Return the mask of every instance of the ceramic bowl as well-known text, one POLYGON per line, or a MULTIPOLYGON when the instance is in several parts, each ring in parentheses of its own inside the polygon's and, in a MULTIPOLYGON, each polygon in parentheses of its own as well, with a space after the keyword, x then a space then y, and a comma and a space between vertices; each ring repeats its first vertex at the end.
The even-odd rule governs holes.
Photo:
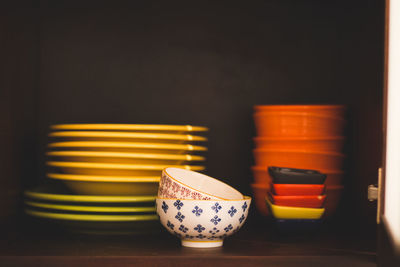
POLYGON ((35 188, 25 191, 24 195, 27 200, 39 201, 41 202, 56 203, 70 205, 92 205, 113 206, 117 205, 126 206, 154 206, 155 200, 156 195, 139 195, 119 196, 97 195, 78 195, 71 192, 59 183, 54 184, 45 184, 35 188))
POLYGON ((131 178, 125 177, 107 177, 101 176, 79 175, 75 175, 52 173, 47 173, 47 177, 53 179, 60 180, 72 191, 78 194, 97 195, 135 195, 155 195, 157 194, 159 178, 145 178, 135 177, 131 178))
MULTIPOLYGON (((267 170, 267 167, 261 166, 252 166, 251 169, 253 173, 254 183, 257 184, 270 184, 271 182, 271 178, 267 170)), ((326 186, 337 185, 341 185, 343 180, 344 174, 344 172, 339 170, 325 170, 321 169, 320 172, 326 174, 327 176, 325 183, 326 186)))
MULTIPOLYGON (((63 173, 68 174, 80 175, 103 176, 146 176, 157 176, 159 177, 162 171, 167 165, 132 164, 120 164, 112 163, 90 162, 76 162, 54 161, 49 161, 45 163, 52 168, 60 169, 63 173)), ((176 167, 197 171, 201 171, 205 169, 204 166, 180 165, 176 165, 176 167)))
POLYGON ((42 209, 54 211, 69 212, 85 212, 89 214, 92 213, 96 214, 99 213, 114 214, 118 213, 119 214, 142 214, 155 213, 155 207, 147 206, 111 206, 85 205, 71 205, 55 203, 47 202, 42 202, 34 201, 26 199, 23 203, 27 206, 42 209))
POLYGON ((48 151, 46 155, 57 160, 67 161, 72 162, 91 162, 106 163, 129 164, 144 164, 167 165, 178 165, 187 163, 192 162, 204 161, 206 159, 204 157, 195 155, 169 154, 136 153, 117 152, 99 151, 48 151))
POLYGON ((323 207, 326 197, 326 195, 315 195, 293 196, 286 196, 271 194, 269 194, 270 198, 270 200, 273 204, 281 206, 295 207, 314 208, 319 208, 323 207))
POLYGON ((281 206, 275 205, 270 202, 268 197, 267 196, 266 201, 269 206, 271 210, 272 215, 277 219, 320 219, 324 213, 325 209, 323 208, 309 208, 291 207, 281 206))
POLYGON ((270 184, 251 184, 251 186, 253 193, 254 201, 257 209, 260 214, 264 216, 268 216, 270 214, 269 209, 265 201, 266 196, 267 198, 268 193, 270 190, 270 184))
POLYGON ((290 150, 280 150, 258 149, 253 149, 256 165, 269 167, 270 166, 276 166, 289 168, 308 169, 316 170, 320 171, 324 169, 333 170, 341 170, 343 166, 345 157, 343 154, 331 152, 318 152, 312 151, 290 150))
POLYGON ((53 142, 48 144, 48 147, 53 150, 57 150, 90 151, 108 151, 115 152, 138 153, 146 153, 169 154, 188 154, 192 153, 197 152, 207 151, 207 147, 203 146, 199 146, 188 144, 168 144, 156 143, 148 142, 150 143, 138 142, 114 142, 86 141, 67 141, 65 142, 53 142))
POLYGON ((316 195, 321 195, 323 194, 325 189, 325 185, 324 184, 320 185, 314 184, 272 184, 272 193, 273 191, 276 195, 289 196, 295 196, 316 195))
POLYGON ((310 112, 296 112, 264 111, 262 112, 256 112, 254 115, 256 130, 258 136, 272 137, 281 136, 306 136, 310 137, 331 136, 342 136, 345 124, 345 120, 340 117, 317 114, 310 112))
POLYGON ((315 114, 320 114, 328 116, 344 117, 347 108, 343 105, 255 105, 254 108, 254 112, 276 111, 283 112, 307 112, 315 114))
POLYGON ((49 136, 61 139, 67 141, 99 141, 122 142, 143 142, 147 143, 150 142, 154 143, 175 144, 181 144, 197 142, 202 141, 207 141, 207 138, 201 136, 197 136, 184 134, 175 134, 153 133, 131 132, 126 132, 94 131, 58 131, 56 132, 51 132, 49 136))
POLYGON ((232 187, 216 179, 200 173, 179 168, 168 167, 163 170, 159 184, 158 197, 167 198, 190 199, 201 199, 205 200, 216 199, 242 199, 243 195, 238 191, 232 187))
POLYGON ((209 130, 207 127, 187 125, 174 125, 152 124, 58 124, 56 125, 52 125, 50 128, 54 130, 91 130, 114 131, 127 131, 150 132, 161 132, 159 133, 168 132, 176 133, 195 132, 205 132, 209 130))
POLYGON ((332 137, 326 136, 328 137, 257 137, 253 138, 256 148, 286 150, 303 150, 314 151, 331 152, 335 152, 339 153, 342 152, 345 140, 345 138, 340 136, 336 137, 332 137))
POLYGON ((161 223, 170 233, 181 239, 182 246, 199 248, 218 247, 222 246, 224 238, 231 235, 239 230, 243 225, 247 217, 251 201, 250 196, 243 199, 231 200, 204 200, 174 199, 156 198, 157 215, 159 215, 161 223))
POLYGON ((271 166, 268 169, 269 173, 272 178, 273 183, 278 184, 324 184, 326 179, 326 174, 324 174, 314 170, 308 170, 289 168, 283 168, 271 166))

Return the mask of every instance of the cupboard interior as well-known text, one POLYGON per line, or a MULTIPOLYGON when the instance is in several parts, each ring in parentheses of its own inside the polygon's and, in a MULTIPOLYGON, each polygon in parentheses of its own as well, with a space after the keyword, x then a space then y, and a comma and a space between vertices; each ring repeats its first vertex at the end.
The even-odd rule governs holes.
MULTIPOLYGON (((377 170, 381 162, 384 13, 383 1, 256 1, 204 1, 200 2, 170 1, 78 1, 60 1, 22 1, 1 11, 0 86, 1 149, 0 154, 0 215, 3 231, 7 233, 6 242, 15 244, 15 249, 2 250, 4 254, 29 254, 35 242, 21 239, 30 223, 22 215, 22 190, 44 182, 44 155, 49 125, 57 123, 77 123, 82 122, 191 124, 208 126, 207 174, 220 178, 247 194, 251 194, 252 139, 255 135, 251 107, 256 104, 344 104, 348 106, 347 153, 345 192, 338 214, 324 228, 321 241, 312 241, 301 251, 315 252, 315 247, 339 233, 344 237, 336 242, 338 248, 355 239, 354 250, 361 250, 365 243, 375 244, 376 204, 367 201, 367 185, 377 183, 377 170)), ((252 227, 237 234, 244 238, 295 244, 286 237, 274 236, 268 221, 258 216, 254 208, 248 223, 263 232, 260 237, 252 227)), ((65 247, 65 237, 43 236, 39 237, 51 244, 35 254, 58 253, 54 246, 65 247)), ((226 250, 232 249, 232 255, 237 250, 234 238, 226 250)), ((97 254, 103 255, 107 249, 98 244, 97 254)), ((116 239, 116 243, 123 247, 124 239, 116 239)), ((365 250, 374 254, 374 245, 365 250)))

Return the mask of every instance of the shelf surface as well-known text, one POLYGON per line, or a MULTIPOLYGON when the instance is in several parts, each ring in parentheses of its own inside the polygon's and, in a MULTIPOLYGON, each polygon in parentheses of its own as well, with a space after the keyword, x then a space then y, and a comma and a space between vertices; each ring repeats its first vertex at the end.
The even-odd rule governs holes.
POLYGON ((163 231, 159 234, 150 236, 92 236, 72 234, 49 228, 45 231, 41 226, 26 227, 22 230, 5 232, 0 242, 0 264, 3 266, 25 264, 39 265, 60 265, 64 264, 85 265, 120 265, 124 264, 176 266, 191 264, 191 266, 216 264, 224 266, 230 265, 241 266, 263 266, 270 264, 280 266, 336 266, 340 264, 346 266, 376 266, 376 248, 375 239, 367 236, 342 231, 337 227, 325 225, 315 234, 287 235, 277 232, 273 224, 268 221, 250 222, 244 228, 235 235, 226 239, 222 248, 212 249, 196 249, 181 247, 179 240, 173 236, 163 231))

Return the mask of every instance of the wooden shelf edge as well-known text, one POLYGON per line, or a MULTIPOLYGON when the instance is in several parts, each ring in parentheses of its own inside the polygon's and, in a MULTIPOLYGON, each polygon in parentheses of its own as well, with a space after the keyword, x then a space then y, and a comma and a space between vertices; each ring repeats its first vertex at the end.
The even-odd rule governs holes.
POLYGON ((334 256, 233 256, 204 257, 198 254, 197 256, 6 256, 0 257, 0 265, 5 266, 67 266, 124 266, 128 265, 141 266, 236 266, 281 266, 285 267, 294 266, 298 267, 307 266, 322 266, 327 267, 340 265, 358 267, 376 266, 376 255, 356 255, 334 256))

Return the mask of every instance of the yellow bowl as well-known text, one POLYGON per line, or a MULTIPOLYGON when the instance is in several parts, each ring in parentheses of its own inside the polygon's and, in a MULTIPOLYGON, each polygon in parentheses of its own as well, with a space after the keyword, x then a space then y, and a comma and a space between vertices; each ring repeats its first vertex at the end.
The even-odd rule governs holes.
POLYGON ((294 207, 280 206, 272 204, 266 196, 266 200, 269 206, 274 217, 278 219, 320 219, 324 213, 325 209, 323 208, 306 208, 294 207))
POLYGON ((107 130, 130 131, 135 131, 158 132, 175 132, 179 133, 190 132, 204 132, 210 130, 206 127, 187 125, 174 125, 152 124, 59 124, 57 125, 53 125, 49 128, 56 130, 107 130))
POLYGON ((102 141, 125 142, 144 142, 146 143, 150 142, 155 143, 178 144, 195 142, 202 141, 207 141, 207 138, 201 136, 197 136, 184 134, 166 134, 152 133, 130 132, 120 132, 98 131, 61 131, 57 132, 52 132, 48 135, 51 137, 55 137, 62 138, 69 141, 102 141))
MULTIPOLYGON (((41 186, 30 190, 26 190, 24 193, 25 197, 31 199, 43 201, 65 202, 76 203, 109 203, 107 204, 116 203, 122 203, 126 204, 128 203, 132 204, 137 203, 154 203, 156 196, 154 195, 147 196, 143 195, 127 196, 113 196, 91 195, 81 195, 71 194, 58 186, 56 185, 43 185, 41 186)), ((154 177, 155 180, 158 177, 154 177)))
POLYGON ((165 154, 135 153, 115 152, 82 151, 51 151, 46 153, 47 156, 55 157, 60 159, 64 161, 89 162, 108 163, 129 164, 146 164, 169 165, 177 165, 188 162, 193 161, 204 161, 205 157, 193 155, 165 154))
POLYGON ((195 171, 201 171, 205 169, 205 166, 178 165, 143 165, 125 164, 103 163, 80 162, 49 161, 45 163, 49 166, 54 167, 61 168, 62 172, 69 174, 83 175, 104 176, 161 176, 161 172, 164 168, 168 166, 173 167, 182 168, 195 171))
POLYGON ((98 195, 157 195, 159 178, 151 178, 105 177, 78 175, 48 173, 46 177, 53 179, 61 180, 73 191, 79 194, 98 195))
POLYGON ((203 146, 196 146, 188 144, 172 144, 152 143, 118 142, 108 142, 86 141, 69 141, 65 142, 59 142, 49 143, 48 147, 55 149, 71 150, 80 151, 111 151, 116 152, 139 153, 148 153, 171 154, 184 154, 196 152, 207 151, 207 147, 203 146))
POLYGON ((107 206, 97 206, 75 205, 71 205, 59 204, 40 202, 25 200, 24 202, 27 206, 44 209, 62 211, 84 212, 95 213, 155 213, 156 211, 154 206, 143 207, 139 207, 135 206, 136 207, 129 206, 125 207, 107 206))

